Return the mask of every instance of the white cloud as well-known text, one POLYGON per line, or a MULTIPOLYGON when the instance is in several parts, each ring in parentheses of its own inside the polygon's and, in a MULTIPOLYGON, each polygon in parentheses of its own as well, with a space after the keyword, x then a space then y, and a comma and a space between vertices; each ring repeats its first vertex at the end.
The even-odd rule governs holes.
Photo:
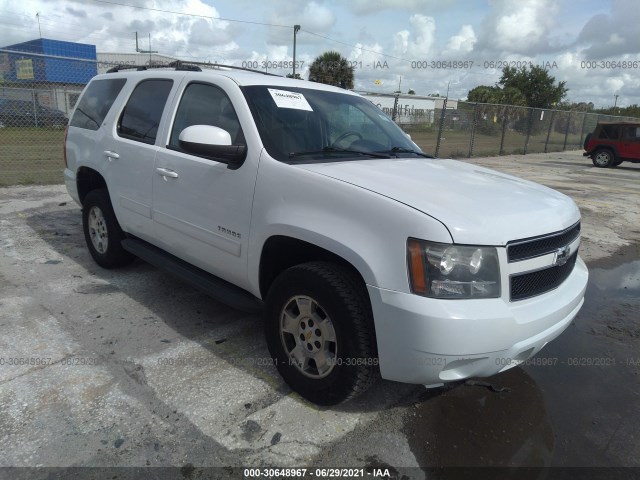
POLYGON ((435 38, 436 24, 433 17, 420 14, 415 14, 410 17, 410 23, 412 27, 412 33, 406 30, 402 30, 395 33, 393 37, 394 47, 394 52, 396 55, 403 56, 414 59, 424 59, 430 54, 435 44, 435 38))
MULTIPOLYGON (((274 27, 268 30, 267 43, 278 44, 288 44, 292 42, 293 34, 293 25, 301 25, 303 30, 321 34, 327 34, 336 23, 336 15, 331 9, 324 5, 315 1, 306 3, 296 2, 290 2, 285 8, 277 9, 270 15, 269 22, 278 25, 291 25, 291 28, 274 27)), ((297 36, 297 42, 305 44, 321 43, 327 41, 319 37, 311 35, 301 31, 297 36)))
POLYGON ((509 0, 495 0, 490 3, 492 8, 483 23, 478 43, 479 49, 488 52, 513 53, 528 55, 550 52, 556 50, 554 36, 559 8, 556 3, 551 0, 523 0, 516 2, 509 0))
POLYGON ((610 13, 604 14, 600 13, 593 16, 584 26, 577 39, 576 44, 584 48, 585 55, 591 59, 599 59, 626 54, 640 54, 640 42, 638 38, 638 25, 640 25, 640 11, 636 0, 612 0, 610 13))
POLYGON ((445 48, 445 55, 453 55, 457 53, 469 53, 473 50, 474 46, 478 41, 473 28, 471 25, 463 25, 458 33, 450 38, 445 48))
POLYGON ((414 12, 417 11, 431 11, 437 8, 440 8, 452 2, 446 0, 351 0, 348 4, 348 8, 358 14, 370 14, 380 12, 386 10, 406 10, 414 12))
POLYGON ((131 3, 141 6, 149 7, 153 10, 88 2, 33 0, 17 3, 11 0, 0 0, 0 46, 27 41, 40 36, 33 12, 40 12, 40 26, 43 37, 66 41, 94 44, 99 52, 135 52, 134 32, 138 31, 141 49, 149 49, 148 37, 151 33, 151 48, 167 55, 178 55, 203 59, 215 52, 229 52, 238 49, 233 36, 239 27, 215 18, 220 16, 216 8, 200 0, 188 0, 179 3, 168 0, 146 0, 131 3), (178 13, 158 11, 165 10, 178 13))

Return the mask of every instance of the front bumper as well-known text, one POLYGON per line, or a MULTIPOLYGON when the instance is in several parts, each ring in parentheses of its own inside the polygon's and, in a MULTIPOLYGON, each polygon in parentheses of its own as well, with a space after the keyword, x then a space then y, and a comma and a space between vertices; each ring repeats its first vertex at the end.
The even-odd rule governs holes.
POLYGON ((381 374, 384 379, 426 385, 454 381, 476 376, 490 376, 519 364, 536 354, 548 343, 564 331, 582 306, 588 278, 587 267, 579 257, 570 276, 556 289, 529 299, 513 302, 501 298, 491 299, 440 300, 368 286, 374 314, 381 374))

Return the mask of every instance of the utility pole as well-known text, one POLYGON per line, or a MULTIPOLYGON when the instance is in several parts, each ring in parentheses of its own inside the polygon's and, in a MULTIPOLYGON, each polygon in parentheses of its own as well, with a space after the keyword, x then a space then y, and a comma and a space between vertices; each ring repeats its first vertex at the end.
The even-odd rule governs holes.
POLYGON ((136 52, 139 53, 148 53, 149 55, 149 65, 151 65, 152 59, 151 54, 156 53, 158 53, 158 51, 152 51, 151 48, 150 32, 149 35, 149 50, 145 50, 139 49, 138 38, 138 32, 135 32, 136 46, 136 52))
POLYGON ((615 115, 615 111, 617 104, 617 100, 619 96, 618 94, 614 94, 615 100, 613 110, 615 115))
POLYGON ((299 26, 301 25, 294 25, 293 47, 293 77, 295 80, 296 76, 296 36, 301 27, 299 26))
POLYGON ((39 17, 39 12, 37 12, 36 15, 38 24, 39 32, 39 36, 40 40, 42 38, 40 22, 39 17))

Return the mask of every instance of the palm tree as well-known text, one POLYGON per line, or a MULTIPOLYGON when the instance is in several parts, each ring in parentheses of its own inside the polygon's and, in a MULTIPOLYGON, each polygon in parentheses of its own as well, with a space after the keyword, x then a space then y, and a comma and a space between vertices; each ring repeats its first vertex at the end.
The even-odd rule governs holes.
POLYGON ((341 87, 347 89, 353 89, 354 73, 354 67, 350 65, 346 58, 342 57, 339 52, 333 51, 327 51, 319 56, 312 62, 309 72, 309 80, 317 82, 341 87))

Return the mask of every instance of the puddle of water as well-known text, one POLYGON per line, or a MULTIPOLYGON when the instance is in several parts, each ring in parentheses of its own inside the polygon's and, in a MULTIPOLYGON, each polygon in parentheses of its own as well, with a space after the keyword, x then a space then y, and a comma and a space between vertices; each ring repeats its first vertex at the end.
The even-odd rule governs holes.
POLYGON ((637 246, 628 247, 609 259, 598 262, 590 268, 590 279, 583 307, 571 326, 529 363, 485 380, 498 386, 511 388, 510 392, 496 393, 481 387, 458 386, 439 395, 425 394, 422 402, 408 410, 404 428, 413 453, 422 466, 521 466, 536 467, 549 466, 596 467, 619 466, 640 467, 640 396, 640 263, 637 246))
POLYGON ((416 458, 421 466, 461 467, 489 466, 494 467, 521 466, 540 467, 550 465, 555 440, 546 410, 543 396, 535 381, 521 369, 515 368, 486 380, 502 387, 508 387, 512 391, 496 393, 485 387, 460 385, 438 396, 433 397, 413 407, 408 415, 405 430, 416 458))

